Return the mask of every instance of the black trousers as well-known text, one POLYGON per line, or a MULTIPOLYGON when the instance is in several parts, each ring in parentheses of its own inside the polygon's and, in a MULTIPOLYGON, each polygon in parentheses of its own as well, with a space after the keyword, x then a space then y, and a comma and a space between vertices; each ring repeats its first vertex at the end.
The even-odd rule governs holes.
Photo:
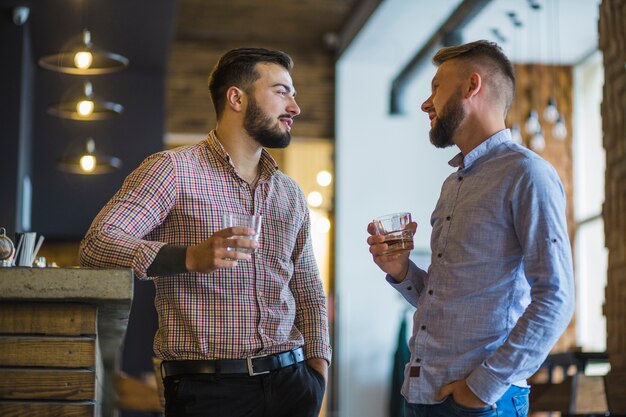
POLYGON ((166 404, 165 417, 318 417, 325 389, 324 377, 303 362, 262 375, 252 376, 237 374, 202 374, 167 377, 164 382, 166 404))

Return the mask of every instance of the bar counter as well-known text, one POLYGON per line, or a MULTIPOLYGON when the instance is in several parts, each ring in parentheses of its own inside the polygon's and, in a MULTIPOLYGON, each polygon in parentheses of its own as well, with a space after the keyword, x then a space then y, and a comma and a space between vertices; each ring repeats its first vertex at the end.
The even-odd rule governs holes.
POLYGON ((25 415, 36 417, 47 415, 102 416, 113 416, 115 397, 112 381, 116 358, 126 331, 133 293, 133 272, 129 269, 48 268, 15 268, 0 268, 0 415, 20 416, 25 415))

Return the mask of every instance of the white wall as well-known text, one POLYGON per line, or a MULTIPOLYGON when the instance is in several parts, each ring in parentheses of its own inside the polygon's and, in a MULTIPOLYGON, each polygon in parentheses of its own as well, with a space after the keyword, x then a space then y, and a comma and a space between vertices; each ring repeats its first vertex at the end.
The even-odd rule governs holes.
MULTIPOLYGON (((430 93, 430 80, 436 69, 429 64, 407 93, 407 116, 389 116, 388 111, 390 81, 424 40, 407 36, 403 45, 382 43, 366 29, 337 66, 336 197, 336 256, 337 338, 335 346, 335 370, 339 376, 339 417, 386 417, 391 374, 392 356, 395 350, 400 317, 408 304, 385 282, 384 275, 373 262, 368 251, 366 227, 373 217, 397 211, 410 211, 419 225, 415 239, 416 253, 429 251, 430 217, 443 181, 453 170, 447 163, 458 151, 452 148, 443 150, 433 148, 428 139, 429 123, 427 115, 419 110, 421 103, 430 93)), ((397 12, 394 25, 386 25, 384 36, 394 36, 393 31, 410 28, 402 19, 417 19, 397 12)), ((384 21, 380 14, 390 13, 393 6, 406 6, 408 2, 389 0, 382 4, 373 20, 375 25, 384 21)), ((416 24, 439 25, 436 16, 424 16, 422 11, 416 24)), ((442 1, 442 5, 452 7, 457 1, 442 1)), ((447 15, 446 7, 441 8, 442 17, 447 15)))
POLYGON ((604 200, 605 153, 602 143, 602 124, 600 109, 602 98, 602 88, 604 81, 604 72, 601 53, 597 52, 574 68, 574 136, 573 140, 574 194, 574 211, 577 223, 586 222, 577 227, 575 239, 575 270, 577 290, 576 317, 576 344, 586 351, 604 351, 606 347, 606 319, 603 314, 604 295, 607 277, 608 251, 605 246, 604 223, 601 217, 590 221, 585 221, 601 214, 604 200))

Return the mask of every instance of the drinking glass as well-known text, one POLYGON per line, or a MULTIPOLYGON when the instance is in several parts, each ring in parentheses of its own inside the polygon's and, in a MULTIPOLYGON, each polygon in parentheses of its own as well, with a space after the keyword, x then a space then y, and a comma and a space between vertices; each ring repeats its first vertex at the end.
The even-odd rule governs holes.
MULTIPOLYGON (((223 229, 231 227, 243 227, 252 229, 255 231, 255 235, 237 236, 230 237, 233 239, 247 239, 259 242, 259 238, 262 219, 262 215, 252 215, 232 213, 223 213, 221 225, 223 229)), ((256 250, 253 248, 237 248, 233 247, 232 249, 241 252, 251 254, 256 250)))
POLYGON ((413 234, 410 227, 412 221, 410 213, 406 212, 395 213, 375 218, 373 221, 375 232, 385 237, 385 243, 389 246, 383 254, 386 255, 404 251, 410 251, 414 249, 413 234))

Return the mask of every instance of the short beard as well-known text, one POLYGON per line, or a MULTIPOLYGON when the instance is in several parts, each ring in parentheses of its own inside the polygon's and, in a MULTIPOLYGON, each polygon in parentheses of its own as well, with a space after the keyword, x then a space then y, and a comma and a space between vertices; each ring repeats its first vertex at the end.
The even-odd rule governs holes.
MULTIPOLYGON (((252 96, 248 105, 244 119, 244 128, 250 137, 257 141, 262 146, 268 148, 285 148, 290 144, 291 138, 290 131, 282 132, 277 126, 273 125, 271 117, 264 113, 262 109, 258 106, 256 101, 252 96)), ((283 117, 291 117, 289 114, 283 117)))
POLYGON ((433 145, 438 148, 446 148, 454 145, 453 138, 454 134, 465 117, 465 113, 461 103, 460 90, 456 95, 452 96, 443 108, 441 112, 437 117, 436 123, 429 133, 430 140, 433 145))

